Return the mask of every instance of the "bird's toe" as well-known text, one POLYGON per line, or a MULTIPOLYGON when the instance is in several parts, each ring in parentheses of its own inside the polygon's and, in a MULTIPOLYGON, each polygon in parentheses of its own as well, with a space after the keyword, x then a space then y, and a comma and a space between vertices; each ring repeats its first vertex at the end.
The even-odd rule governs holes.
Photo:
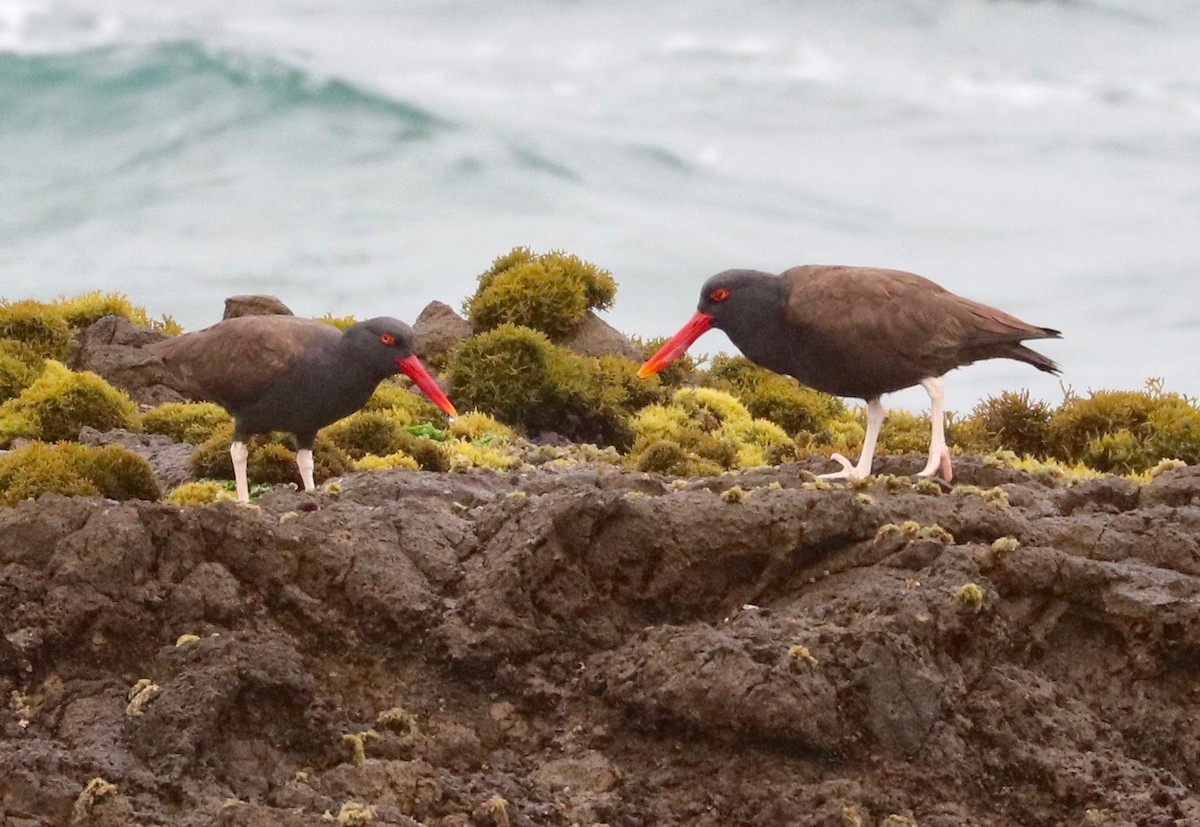
POLYGON ((843 455, 839 453, 835 453, 830 456, 831 460, 836 462, 842 466, 842 470, 819 475, 818 479, 831 480, 856 480, 862 478, 854 464, 843 455))

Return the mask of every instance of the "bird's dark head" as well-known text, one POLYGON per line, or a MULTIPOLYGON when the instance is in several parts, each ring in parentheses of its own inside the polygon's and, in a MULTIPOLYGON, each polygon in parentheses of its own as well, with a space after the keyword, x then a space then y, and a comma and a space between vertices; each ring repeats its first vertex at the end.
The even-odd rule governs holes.
POLYGON ((376 317, 350 326, 343 335, 343 340, 351 349, 358 360, 386 376, 401 372, 408 376, 427 397, 442 410, 451 416, 457 415, 454 407, 441 389, 429 374, 413 351, 414 335, 412 328, 406 323, 391 317, 376 317))
POLYGON ((761 309, 773 302, 778 306, 779 277, 759 271, 737 269, 723 271, 709 278, 702 287, 697 313, 640 368, 638 375, 643 378, 658 372, 680 357, 697 338, 711 328, 727 330, 732 327, 753 323, 761 309))

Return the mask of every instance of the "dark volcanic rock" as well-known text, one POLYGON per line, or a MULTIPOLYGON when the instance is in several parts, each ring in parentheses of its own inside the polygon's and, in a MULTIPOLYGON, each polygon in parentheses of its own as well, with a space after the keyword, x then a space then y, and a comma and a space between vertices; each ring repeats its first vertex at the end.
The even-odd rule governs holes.
POLYGON ((295 315, 280 299, 271 295, 249 294, 229 297, 225 300, 222 320, 244 316, 259 315, 295 315))
POLYGON ((86 425, 80 432, 78 441, 86 445, 99 446, 117 444, 145 457, 150 464, 162 490, 167 491, 191 479, 188 463, 195 446, 174 442, 170 437, 154 434, 133 433, 123 429, 102 432, 86 425))
POLYGON ((462 340, 470 336, 473 331, 471 323, 460 316, 448 305, 439 301, 433 301, 423 309, 413 325, 414 333, 414 352, 423 360, 435 365, 442 365, 452 349, 462 340))
POLYGON ((639 362, 645 357, 640 349, 626 336, 603 320, 593 312, 589 311, 583 322, 564 339, 561 344, 578 354, 586 356, 596 356, 615 355, 639 362))
POLYGON ((345 477, 338 493, 270 492, 255 509, 224 503, 196 509, 49 496, 0 511, 0 764, 0 824, 95 824, 320 825, 326 812, 376 824, 883 825, 893 813, 922 825, 1191 824, 1200 822, 1195 676, 1200 659, 1200 510, 1190 469, 1168 472, 1145 486, 1109 479, 1072 487, 965 461, 962 473, 1004 493, 896 485, 814 489, 801 463, 671 487, 666 480, 600 468, 499 474, 361 473, 345 477), (718 494, 736 483, 751 492, 733 503, 718 494))
POLYGON ((176 389, 177 381, 159 360, 146 352, 145 346, 166 338, 163 333, 136 325, 123 317, 106 316, 76 334, 76 348, 69 366, 74 370, 95 372, 115 386, 124 390, 137 402, 148 405, 185 401, 184 396, 176 389))

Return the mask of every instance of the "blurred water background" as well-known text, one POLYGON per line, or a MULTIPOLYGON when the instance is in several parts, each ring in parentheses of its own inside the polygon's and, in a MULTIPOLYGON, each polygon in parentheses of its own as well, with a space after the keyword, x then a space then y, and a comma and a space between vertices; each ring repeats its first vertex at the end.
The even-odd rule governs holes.
MULTIPOLYGON (((273 292, 300 314, 396 315, 411 321, 431 299, 458 306, 492 259, 515 245, 569 250, 612 270, 621 287, 609 322, 643 337, 670 334, 692 313, 702 279, 728 266, 779 270, 809 262, 872 264, 912 270, 1067 336, 1040 349, 1060 361, 1073 389, 1139 387, 1148 376, 1164 377, 1168 389, 1200 395, 1200 5, 1194 0, 1000 1, 990 0, 776 0, 769 2, 611 0, 0 0, 0 295, 12 299, 114 289, 192 329, 218 319, 225 295, 273 292)), ((983 395, 1024 387, 1057 403, 1059 382, 1017 363, 992 362, 950 375, 947 404, 965 412, 983 395)), ((728 339, 709 333, 694 350, 729 349, 728 339)), ((919 389, 892 397, 891 404, 924 406, 919 389)))

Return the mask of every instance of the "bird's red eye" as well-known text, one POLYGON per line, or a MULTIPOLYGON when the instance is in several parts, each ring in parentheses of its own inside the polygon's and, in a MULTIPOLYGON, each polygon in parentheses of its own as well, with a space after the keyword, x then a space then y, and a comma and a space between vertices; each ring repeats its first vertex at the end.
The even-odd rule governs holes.
POLYGON ((710 293, 710 299, 715 302, 724 302, 730 295, 730 291, 725 288, 719 288, 710 293))
POLYGON ((381 343, 386 346, 394 346, 396 342, 395 336, 389 333, 383 333, 378 337, 381 343))

